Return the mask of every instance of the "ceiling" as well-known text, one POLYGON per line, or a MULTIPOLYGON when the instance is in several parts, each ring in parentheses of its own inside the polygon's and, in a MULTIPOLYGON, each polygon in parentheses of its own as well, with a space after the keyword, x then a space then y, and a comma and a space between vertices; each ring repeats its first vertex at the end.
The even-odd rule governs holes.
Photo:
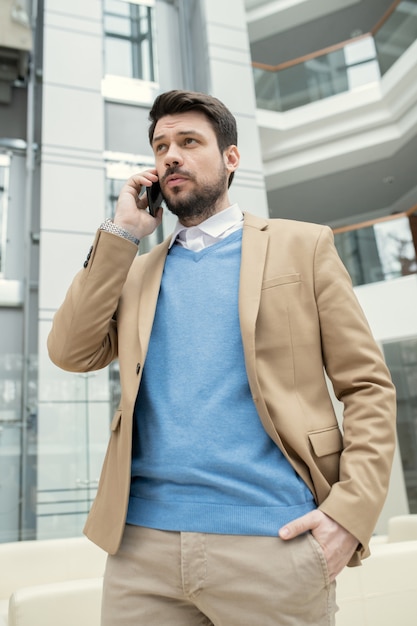
POLYGON ((417 136, 415 136, 393 156, 379 160, 376 153, 375 160, 361 166, 326 175, 310 180, 268 191, 268 201, 271 217, 281 217, 334 225, 340 225, 357 222, 408 209, 417 204, 417 136))
MULTIPOLYGON (((283 217, 336 225, 368 219, 410 208, 417 203, 417 134, 412 134, 399 149, 387 158, 381 158, 376 148, 374 158, 370 158, 367 163, 359 166, 346 165, 346 169, 328 174, 324 164, 322 172, 313 179, 300 181, 286 186, 280 183, 279 188, 271 188, 271 182, 267 178, 268 200, 271 217, 283 217)), ((289 30, 251 42, 252 60, 274 65, 350 38, 353 33, 369 32, 392 4, 392 0, 357 0, 349 6, 339 7, 344 1, 332 0, 337 10, 304 24, 305 14, 300 16, 301 24, 292 26, 289 30)), ((248 20, 256 10, 258 3, 265 12, 268 5, 264 1, 246 0, 253 7, 248 12, 248 20)), ((249 20, 248 27, 250 37, 251 27, 249 20)), ((270 7, 279 3, 269 2, 270 7)), ((308 0, 319 3, 323 0, 308 0)), ((301 6, 304 0, 298 0, 301 6)))

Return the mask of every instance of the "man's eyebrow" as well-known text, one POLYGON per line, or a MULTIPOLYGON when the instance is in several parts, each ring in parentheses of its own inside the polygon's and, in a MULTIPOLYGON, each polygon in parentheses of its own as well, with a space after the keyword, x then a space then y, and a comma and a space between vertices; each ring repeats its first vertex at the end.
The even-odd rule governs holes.
MULTIPOLYGON (((191 129, 187 130, 182 130, 177 132, 176 135, 179 136, 186 136, 193 135, 202 136, 201 132, 195 129, 191 129)), ((166 135, 164 134, 159 134, 161 135, 154 136, 152 141, 152 145, 153 144, 160 141, 164 139, 166 135)))

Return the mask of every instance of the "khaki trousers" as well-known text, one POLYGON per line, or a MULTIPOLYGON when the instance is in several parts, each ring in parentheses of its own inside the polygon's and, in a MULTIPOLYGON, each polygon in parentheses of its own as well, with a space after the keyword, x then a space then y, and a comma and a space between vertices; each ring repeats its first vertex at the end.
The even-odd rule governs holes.
POLYGON ((321 548, 310 533, 286 542, 276 537, 240 536, 182 532, 168 532, 127 525, 120 549, 116 555, 108 557, 104 579, 102 614, 102 626, 333 626, 335 622, 335 582, 329 584, 326 563, 321 548))

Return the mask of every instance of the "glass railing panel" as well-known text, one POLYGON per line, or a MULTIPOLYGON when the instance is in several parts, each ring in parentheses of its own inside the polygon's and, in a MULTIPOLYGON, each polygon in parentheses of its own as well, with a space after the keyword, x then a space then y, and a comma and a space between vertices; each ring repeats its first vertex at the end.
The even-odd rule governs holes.
POLYGON ((109 435, 109 425, 114 409, 119 405, 120 387, 117 362, 103 371, 86 374, 73 374, 53 368, 49 375, 49 390, 40 402, 38 398, 38 359, 30 355, 27 375, 23 375, 24 361, 21 354, 2 354, 0 358, 0 543, 22 540, 73 536, 81 534, 86 517, 95 496, 109 435), (24 379, 28 388, 25 397, 26 411, 23 410, 22 389, 24 379))
POLYGON ((381 72, 382 76, 401 56, 417 38, 417 0, 408 0, 399 3, 395 10, 391 15, 378 30, 375 34, 375 43, 381 72))
POLYGON ((112 412, 108 369, 81 374, 65 372, 52 367, 49 371, 49 378, 53 386, 48 394, 43 394, 39 407, 38 430, 36 530, 38 539, 57 537, 73 536, 81 533, 89 509, 96 494, 101 467, 107 445, 110 421, 112 412))
POLYGON ((413 217, 402 216, 398 218, 380 222, 372 225, 343 232, 335 232, 335 245, 350 275, 355 286, 398 278, 404 276, 417 273, 417 264, 416 241, 413 237, 412 226, 413 217))
MULTIPOLYGON (((36 419, 31 420, 25 426, 22 419, 22 372, 23 360, 21 354, 2 354, 0 358, 0 542, 19 540, 22 523, 22 491, 28 484, 28 472, 23 470, 22 457, 23 429, 25 428, 27 442, 33 443, 33 436, 36 431, 36 419)), ((30 456, 27 452, 25 459, 30 464, 30 456)), ((27 518, 23 525, 28 526, 27 518)), ((30 445, 31 453, 34 447, 30 445)))
POLYGON ((380 75, 373 38, 369 36, 353 42, 342 48, 324 54, 286 68, 275 71, 261 67, 254 67, 255 89, 258 107, 282 112, 347 91, 363 84, 379 79, 380 75))
POLYGON ((283 112, 348 91, 363 85, 380 80, 381 76, 392 66, 417 38, 417 0, 408 0, 399 3, 374 34, 368 34, 314 54, 308 57, 274 67, 253 62, 253 70, 257 107, 279 112, 283 112))

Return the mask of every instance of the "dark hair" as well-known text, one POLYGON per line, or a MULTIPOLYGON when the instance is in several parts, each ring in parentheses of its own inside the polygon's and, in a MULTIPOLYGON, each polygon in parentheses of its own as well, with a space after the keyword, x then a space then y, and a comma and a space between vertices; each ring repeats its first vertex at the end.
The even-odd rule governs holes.
MULTIPOLYGON (((198 92, 178 90, 171 90, 157 96, 149 113, 149 119, 151 123, 149 127, 149 140, 152 145, 152 143, 155 127, 158 121, 164 116, 184 113, 190 111, 198 111, 204 114, 210 123, 215 133, 219 149, 222 154, 231 145, 237 145, 237 127, 235 118, 226 106, 218 99, 210 95, 198 92)), ((229 186, 230 186, 235 172, 232 172, 229 177, 229 186)))

